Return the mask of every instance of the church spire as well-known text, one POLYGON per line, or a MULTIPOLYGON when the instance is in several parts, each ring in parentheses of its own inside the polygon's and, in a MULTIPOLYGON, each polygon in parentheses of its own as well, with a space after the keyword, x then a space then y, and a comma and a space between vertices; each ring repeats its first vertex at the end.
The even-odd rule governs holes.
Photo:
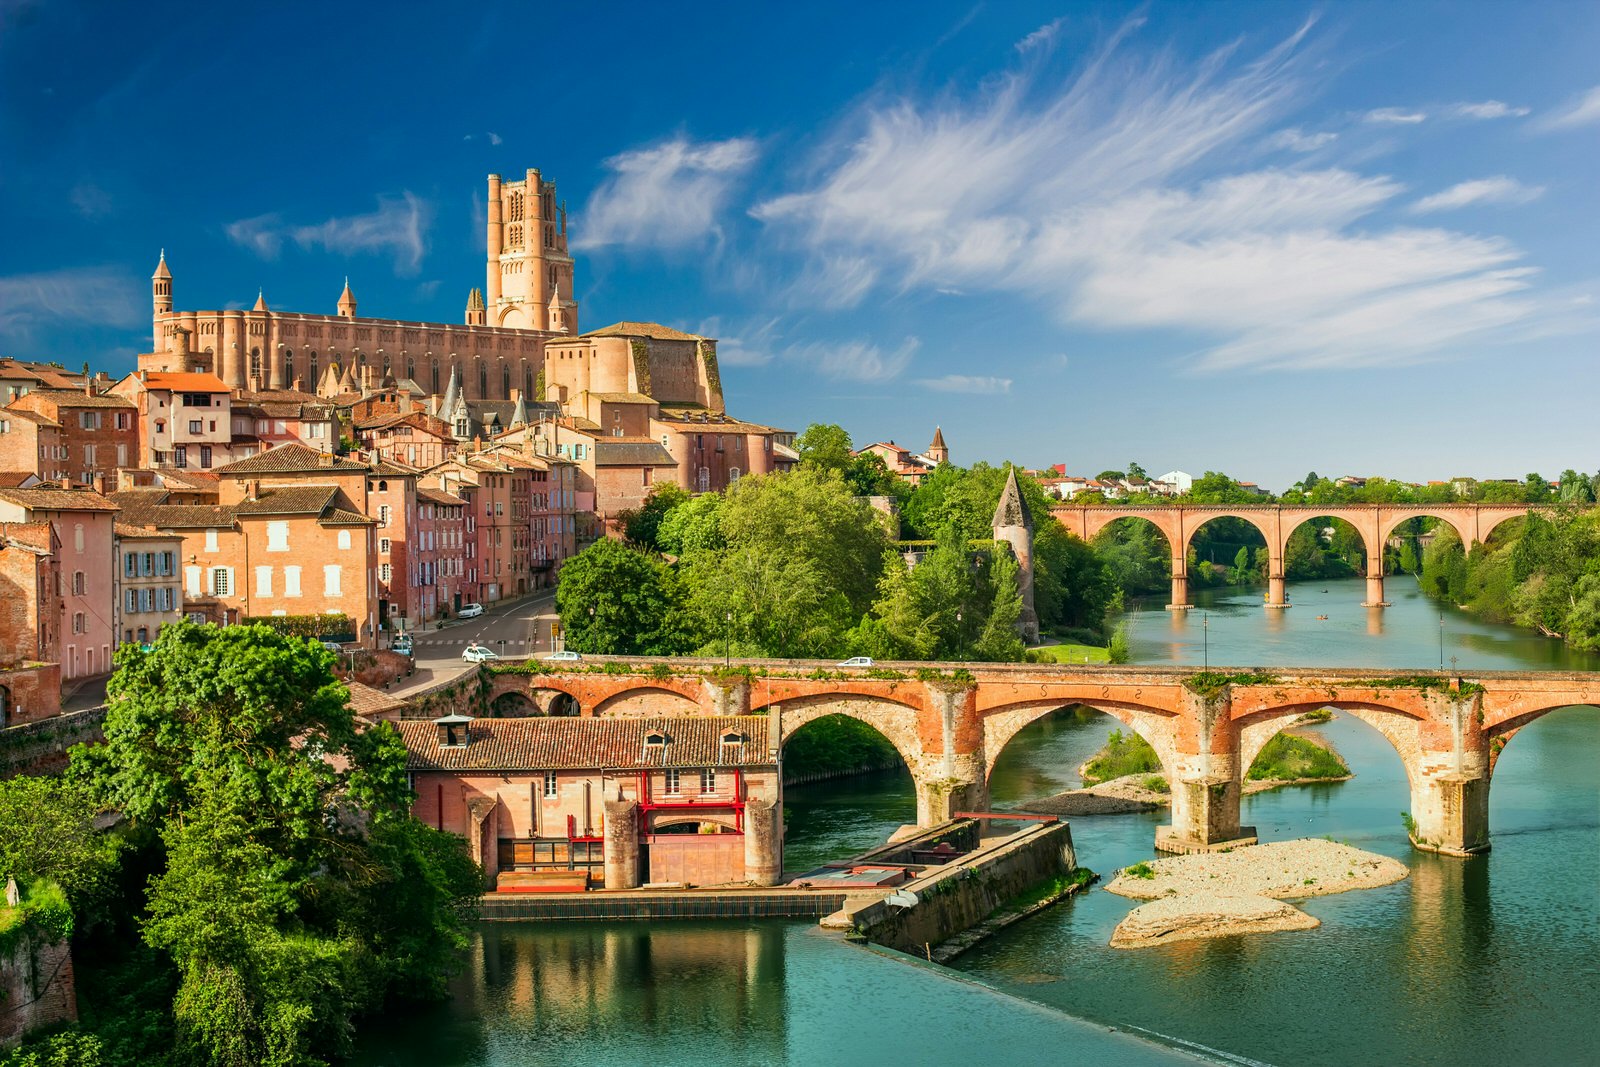
POLYGON ((338 316, 352 318, 356 316, 357 303, 350 286, 348 276, 346 276, 343 290, 338 302, 338 316))
POLYGON ((942 434, 942 427, 936 426, 935 433, 927 451, 927 456, 933 463, 938 464, 948 462, 949 452, 942 434))
POLYGON ((528 416, 524 396, 519 390, 510 422, 512 428, 528 425, 528 416))
POLYGON ((253 311, 262 312, 268 311, 269 309, 264 299, 264 289, 258 289, 258 298, 252 309, 253 311))
MULTIPOLYGON (((172 295, 172 276, 165 260, 163 247, 156 270, 152 276, 153 310, 155 314, 169 313, 173 310, 172 295)), ((157 351, 160 346, 160 338, 158 333, 157 338, 157 351)))

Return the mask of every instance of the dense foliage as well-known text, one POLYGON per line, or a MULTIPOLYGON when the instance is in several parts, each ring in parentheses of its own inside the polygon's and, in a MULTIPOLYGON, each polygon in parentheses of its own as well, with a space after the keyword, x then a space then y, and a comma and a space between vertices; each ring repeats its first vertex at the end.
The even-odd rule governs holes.
POLYGON ((811 777, 891 767, 901 759, 892 743, 874 728, 859 720, 843 715, 831 715, 819 718, 805 725, 785 744, 783 769, 786 780, 804 780, 811 777))
POLYGON ((65 845, 47 861, 74 904, 122 934, 90 942, 80 961, 85 1016, 82 1030, 28 1052, 41 1064, 70 1050, 75 1062, 314 1065, 349 1052, 355 1018, 396 997, 439 996, 464 944, 465 923, 482 882, 459 839, 424 826, 410 816, 403 744, 390 725, 360 728, 332 671, 334 656, 315 642, 256 626, 218 628, 182 623, 164 627, 151 653, 124 645, 109 686, 104 745, 75 748, 68 782, 21 780, 0 787, 0 814, 12 814, 0 839, 0 861, 20 870, 43 870, 36 841, 59 828, 65 845), (87 834, 86 818, 103 808, 119 811, 126 821, 104 840, 87 834), (50 789, 60 811, 26 814, 27 792, 50 789), (137 1000, 109 1013, 96 1003, 137 992, 137 1000), (109 987, 95 978, 101 966, 127 976, 109 987), (114 871, 105 840, 121 843, 114 871))

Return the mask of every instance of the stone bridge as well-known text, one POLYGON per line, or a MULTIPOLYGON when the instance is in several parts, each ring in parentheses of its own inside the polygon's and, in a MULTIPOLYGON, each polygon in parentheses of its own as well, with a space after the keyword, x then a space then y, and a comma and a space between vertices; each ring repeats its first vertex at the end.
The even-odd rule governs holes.
MULTIPOLYGON (((482 676, 482 684, 454 690, 470 694, 470 713, 685 716, 768 713, 779 717, 783 742, 820 716, 839 714, 868 723, 893 743, 914 777, 918 824, 932 826, 959 811, 988 810, 988 777, 1005 746, 1022 728, 1057 709, 1079 704, 1108 714, 1145 738, 1159 756, 1172 791, 1172 823, 1157 834, 1157 846, 1173 852, 1216 848, 1251 836, 1240 824, 1241 777, 1270 737, 1313 708, 1338 708, 1374 727, 1398 751, 1408 775, 1417 846, 1451 854, 1475 853, 1489 847, 1488 796, 1494 757, 1517 729, 1548 712, 1572 705, 1600 705, 1600 674, 1512 672, 1396 675, 1380 670, 1325 669, 1219 670, 1206 674, 1178 667, 899 663, 858 671, 796 661, 747 662, 728 670, 713 661, 592 659, 565 671, 540 663, 527 672, 511 660, 482 676)), ((442 704, 432 701, 413 713, 438 714, 442 704)))
POLYGON ((1363 538, 1367 564, 1365 606, 1387 606, 1384 597, 1383 546, 1397 525, 1418 516, 1436 519, 1452 527, 1467 548, 1484 541, 1503 522, 1542 509, 1533 505, 1382 505, 1329 506, 1303 505, 1184 506, 1061 506, 1050 511, 1066 530, 1087 541, 1115 521, 1138 518, 1154 525, 1166 537, 1171 553, 1171 610, 1188 609, 1187 554, 1192 538, 1203 525, 1216 518, 1229 517, 1247 522, 1263 535, 1269 556, 1267 605, 1274 607, 1288 607, 1285 595, 1284 559, 1289 536, 1300 526, 1313 519, 1329 517, 1347 521, 1363 538))

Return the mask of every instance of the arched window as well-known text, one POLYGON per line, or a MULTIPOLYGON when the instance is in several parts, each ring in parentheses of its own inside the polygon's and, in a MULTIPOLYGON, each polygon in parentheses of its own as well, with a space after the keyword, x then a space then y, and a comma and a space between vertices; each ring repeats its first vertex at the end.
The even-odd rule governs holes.
POLYGON ((249 359, 249 374, 250 378, 255 379, 260 378, 262 371, 262 366, 261 355, 259 347, 255 347, 250 350, 249 359))
POLYGON ((414 358, 408 356, 406 360, 406 376, 408 380, 415 381, 415 363, 414 358))
POLYGON ((548 271, 548 285, 553 292, 556 288, 558 283, 558 275, 557 268, 551 267, 548 271))
POLYGON ((488 380, 487 369, 480 361, 478 369, 478 387, 479 399, 487 399, 488 395, 488 380))
POLYGON ((523 221, 524 215, 524 196, 522 192, 513 192, 510 198, 509 217, 509 221, 514 222, 519 222, 523 221))
POLYGON ((440 369, 437 359, 432 360, 431 375, 431 388, 430 392, 433 394, 439 394, 440 390, 440 369))
POLYGON ((741 476, 741 470, 737 467, 733 467, 729 469, 728 476, 729 484, 731 485, 738 482, 741 476))
POLYGON ((511 391, 511 371, 509 365, 502 363, 501 372, 501 390, 502 394, 501 399, 509 399, 511 391))
POLYGON ((710 491, 710 485, 711 477, 709 468, 703 466, 698 469, 696 481, 696 488, 697 492, 704 493, 710 491))
POLYGON ((531 400, 535 400, 542 399, 534 396, 534 375, 532 369, 528 367, 524 367, 524 382, 523 387, 524 395, 531 400))
POLYGON ((508 247, 513 248, 520 248, 523 243, 523 227, 519 224, 513 224, 508 229, 508 247))
POLYGON ((310 350, 308 358, 308 385, 313 391, 317 386, 317 381, 319 374, 319 360, 318 353, 314 350, 310 350))

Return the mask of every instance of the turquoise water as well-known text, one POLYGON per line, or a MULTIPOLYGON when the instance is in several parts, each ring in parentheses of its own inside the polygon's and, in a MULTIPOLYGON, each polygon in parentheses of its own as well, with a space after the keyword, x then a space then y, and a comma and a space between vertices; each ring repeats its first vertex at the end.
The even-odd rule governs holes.
MULTIPOLYGON (((1600 710, 1581 708, 1552 713, 1516 734, 1499 760, 1491 790, 1492 853, 1465 861, 1411 851, 1399 820, 1410 799, 1400 759, 1374 729, 1343 715, 1319 728, 1357 772, 1345 783, 1278 790, 1245 798, 1243 816, 1267 841, 1323 835, 1403 860, 1413 873, 1396 886, 1305 901, 1324 925, 1306 932, 1218 939, 1129 952, 1107 948, 1111 930, 1133 905, 1098 888, 1019 924, 966 954, 950 972, 846 944, 806 924, 485 925, 451 1004, 372 1026, 358 1062, 369 1067, 484 1067, 537 1062, 600 1064, 969 1064, 1221 1062, 1286 1065, 1471 1063, 1559 1065, 1596 1062, 1600 1021, 1600 710)), ((1200 610, 1175 618, 1157 607, 1134 611, 1131 642, 1136 662, 1425 668, 1439 665, 1439 610, 1398 577, 1381 616, 1360 608, 1361 582, 1291 587, 1294 609, 1268 612, 1255 592, 1208 592, 1195 597, 1200 610)), ((909 777, 901 772, 790 789, 786 867, 793 869, 869 847, 915 816, 909 777)), ((996 807, 1011 807, 1079 784, 1075 770, 1118 724, 1103 715, 1059 713, 1022 731, 1000 757, 990 784, 996 807)), ((1597 669, 1597 659, 1570 655, 1559 643, 1448 611, 1444 652, 1462 669, 1597 669)), ((1080 862, 1102 873, 1148 857, 1161 813, 1073 819, 1080 862)))

